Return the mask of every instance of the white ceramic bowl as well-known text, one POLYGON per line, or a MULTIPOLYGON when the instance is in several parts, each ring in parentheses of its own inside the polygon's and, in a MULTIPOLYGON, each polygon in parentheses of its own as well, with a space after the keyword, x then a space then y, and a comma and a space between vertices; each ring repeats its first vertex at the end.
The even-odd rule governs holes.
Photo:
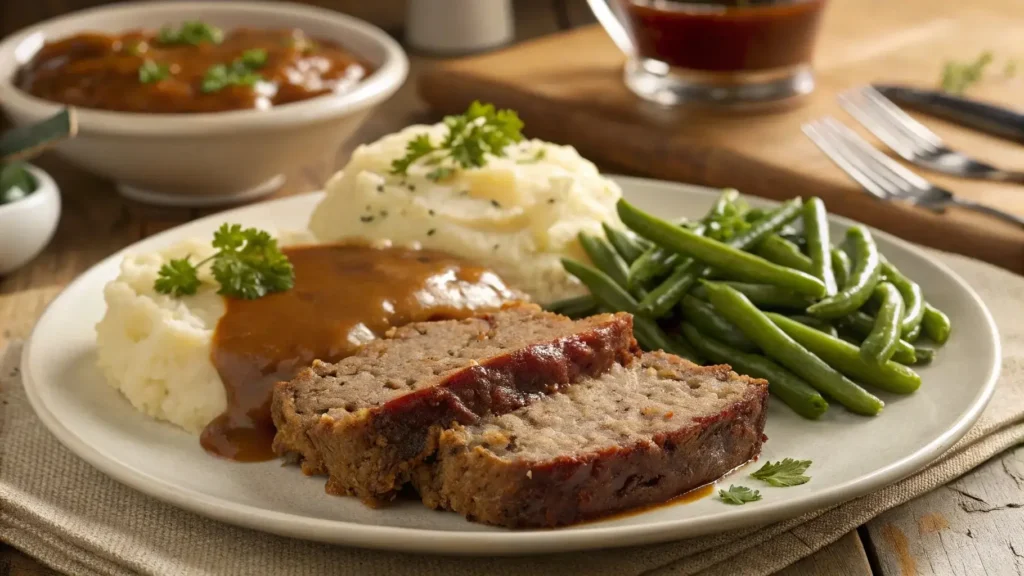
POLYGON ((254 2, 146 2, 109 5, 46 21, 17 33, 0 44, 0 104, 16 125, 39 121, 61 110, 61 105, 34 97, 13 85, 18 68, 30 60, 45 42, 87 31, 119 32, 134 28, 153 28, 198 19, 228 30, 240 27, 271 28, 298 27, 311 36, 335 40, 370 62, 377 70, 348 93, 323 96, 262 111, 252 110, 194 114, 145 114, 78 109, 78 137, 58 145, 57 151, 76 164, 116 181, 122 193, 140 200, 175 205, 199 206, 241 201, 270 192, 283 182, 282 173, 310 158, 334 151, 352 134, 373 107, 393 94, 406 79, 409 64, 401 47, 383 31, 363 21, 328 10, 295 4, 254 2))
POLYGON ((52 238, 60 218, 61 204, 59 191, 55 182, 47 173, 33 166, 28 166, 28 170, 36 180, 37 189, 26 197, 8 204, 0 204, 0 276, 10 273, 32 260, 42 251, 52 238))

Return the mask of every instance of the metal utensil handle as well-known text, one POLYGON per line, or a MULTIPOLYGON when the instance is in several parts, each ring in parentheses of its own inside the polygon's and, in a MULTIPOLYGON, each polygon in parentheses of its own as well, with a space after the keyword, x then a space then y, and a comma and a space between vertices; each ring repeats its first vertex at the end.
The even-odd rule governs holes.
POLYGON ((1024 228, 1024 218, 1015 215, 983 204, 957 197, 954 197, 949 201, 953 204, 968 209, 999 218, 1017 225, 1024 228))
POLYGON ((636 52, 635 47, 629 33, 623 25, 613 9, 609 5, 607 0, 587 0, 590 8, 598 21, 611 38, 617 47, 628 56, 633 57, 636 52))

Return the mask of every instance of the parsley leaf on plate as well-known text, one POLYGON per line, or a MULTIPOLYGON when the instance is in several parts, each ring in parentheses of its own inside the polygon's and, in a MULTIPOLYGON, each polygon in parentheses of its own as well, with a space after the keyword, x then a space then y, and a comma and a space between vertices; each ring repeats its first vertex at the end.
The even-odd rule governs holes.
POLYGON ((522 140, 522 122, 514 110, 496 110, 494 106, 474 101, 463 115, 446 116, 443 122, 448 131, 440 144, 434 144, 426 134, 421 134, 407 144, 406 155, 392 162, 391 174, 407 175, 409 167, 424 157, 433 156, 424 162, 438 167, 427 174, 428 178, 435 181, 451 176, 457 168, 483 167, 487 161, 486 155, 503 156, 508 145, 522 140))
POLYGON ((993 60, 992 52, 984 51, 975 61, 964 62, 948 61, 944 65, 940 82, 940 89, 946 92, 959 95, 964 93, 968 87, 980 81, 985 69, 993 60))
POLYGON ((776 487, 786 487, 800 485, 809 481, 810 477, 804 474, 811 464, 811 460, 794 460, 790 458, 786 458, 775 463, 768 461, 758 470, 749 475, 776 487))
POLYGON ((158 293, 169 294, 178 297, 185 295, 194 295, 201 283, 199 279, 197 266, 193 266, 188 257, 181 259, 173 259, 162 265, 158 272, 158 277, 153 287, 158 293))
POLYGON ((294 270, 289 260, 278 248, 277 241, 266 232, 255 228, 242 229, 241 225, 224 223, 215 233, 212 245, 219 250, 212 256, 193 265, 187 258, 169 261, 160 268, 154 288, 157 292, 177 296, 195 294, 201 283, 198 277, 198 268, 207 262, 211 262, 211 271, 215 279, 220 285, 219 294, 240 299, 256 299, 270 293, 291 289, 294 284, 294 270))
POLYGON ((733 505, 741 505, 750 502, 761 500, 761 496, 758 490, 751 490, 749 487, 730 485, 729 490, 720 490, 718 495, 721 501, 733 505))

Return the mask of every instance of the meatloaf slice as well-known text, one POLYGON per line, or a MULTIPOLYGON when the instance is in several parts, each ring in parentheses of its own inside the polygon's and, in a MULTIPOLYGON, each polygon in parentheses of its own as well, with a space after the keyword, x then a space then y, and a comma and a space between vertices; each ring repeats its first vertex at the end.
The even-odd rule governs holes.
POLYGON ((355 495, 372 505, 389 498, 407 481, 410 470, 434 451, 437 433, 454 422, 469 424, 486 414, 510 412, 580 379, 602 374, 618 363, 630 363, 639 353, 632 335, 632 317, 627 314, 605 314, 577 321, 522 304, 464 320, 415 323, 391 331, 385 338, 370 343, 359 353, 335 364, 317 363, 293 380, 276 386, 271 410, 278 430, 274 445, 278 453, 299 452, 306 473, 329 472, 328 492, 355 495))
POLYGON ((491 416, 469 426, 457 426, 441 433, 435 461, 418 468, 413 480, 426 506, 457 511, 471 520, 507 527, 549 527, 570 524, 638 506, 659 503, 714 480, 760 454, 767 403, 767 382, 737 375, 727 366, 701 367, 677 357, 659 352, 646 354, 630 367, 615 367, 603 377, 589 379, 508 414, 491 416))

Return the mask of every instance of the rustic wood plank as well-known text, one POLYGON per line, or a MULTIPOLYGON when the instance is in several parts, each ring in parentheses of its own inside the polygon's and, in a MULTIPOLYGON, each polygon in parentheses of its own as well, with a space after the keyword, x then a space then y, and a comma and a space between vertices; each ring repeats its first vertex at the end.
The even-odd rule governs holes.
POLYGON ((856 531, 851 531, 836 542, 808 557, 776 573, 775 576, 796 576, 819 575, 840 576, 872 576, 872 571, 869 562, 860 538, 856 531))
POLYGON ((1024 445, 1000 455, 959 480, 887 512, 867 524, 870 541, 868 545, 874 550, 883 576, 972 576, 981 574, 995 576, 1024 574, 1024 445))

